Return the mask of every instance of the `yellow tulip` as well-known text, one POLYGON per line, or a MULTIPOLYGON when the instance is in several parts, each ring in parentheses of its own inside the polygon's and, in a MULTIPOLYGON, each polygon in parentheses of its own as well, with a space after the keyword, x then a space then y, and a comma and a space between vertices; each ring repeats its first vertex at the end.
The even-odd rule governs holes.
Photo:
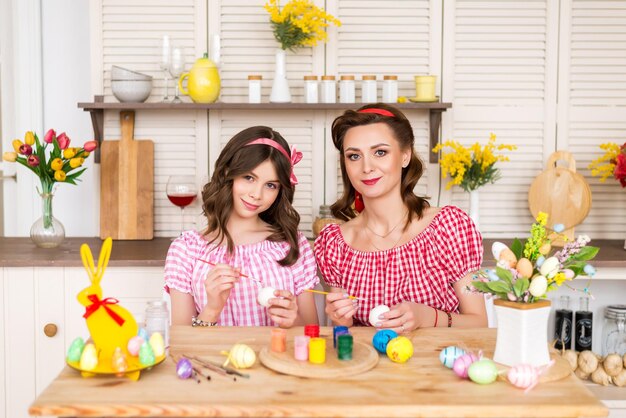
POLYGON ((20 147, 24 144, 19 139, 15 139, 14 141, 13 139, 12 145, 15 150, 16 153, 20 153, 19 152, 20 147))
POLYGON ((31 131, 27 131, 25 135, 25 143, 29 145, 33 145, 35 142, 34 133, 31 131))
POLYGON ((83 158, 87 158, 90 154, 90 152, 86 151, 84 151, 82 155, 83 158))
POLYGON ((4 152, 3 155, 3 160, 10 162, 15 162, 17 159, 17 153, 15 152, 4 152))
POLYGON ((55 158, 51 163, 51 169, 55 171, 62 170, 64 164, 62 159, 60 158, 55 158))
POLYGON ((76 168, 80 166, 84 163, 84 158, 80 157, 76 157, 78 158, 72 158, 70 161, 70 167, 72 168, 76 168))
POLYGON ((65 181, 66 177, 66 173, 62 170, 57 170, 56 172, 55 170, 54 176, 55 180, 61 182, 65 181))
POLYGON ((72 159, 76 154, 76 149, 74 148, 68 148, 63 151, 63 157, 66 159, 72 159))

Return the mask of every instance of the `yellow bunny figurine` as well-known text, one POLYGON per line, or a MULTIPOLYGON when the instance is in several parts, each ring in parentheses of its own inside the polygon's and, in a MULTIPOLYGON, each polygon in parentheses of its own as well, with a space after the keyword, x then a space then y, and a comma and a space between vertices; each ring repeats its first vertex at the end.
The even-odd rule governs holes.
POLYGON ((80 251, 83 263, 91 281, 91 285, 78 293, 77 298, 80 303, 85 306, 86 310, 84 315, 91 337, 99 353, 98 359, 100 363, 109 364, 117 346, 128 356, 127 346, 129 339, 137 335, 138 331, 138 325, 130 312, 118 304, 118 300, 113 298, 102 299, 102 290, 100 283, 109 260, 113 240, 109 237, 104 242, 100 252, 97 269, 94 266, 94 260, 88 244, 82 244, 80 251))

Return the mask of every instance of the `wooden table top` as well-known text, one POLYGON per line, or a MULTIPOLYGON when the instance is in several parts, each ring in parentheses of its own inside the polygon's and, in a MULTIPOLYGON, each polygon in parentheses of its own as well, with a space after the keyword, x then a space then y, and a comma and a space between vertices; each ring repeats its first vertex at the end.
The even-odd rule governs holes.
MULTIPOLYGON (((31 415, 138 417, 204 417, 240 416, 291 417, 313 416, 320 417, 501 417, 505 416, 566 417, 599 417, 608 415, 608 409, 573 375, 556 382, 541 384, 527 394, 503 381, 484 386, 460 379, 451 371, 440 364, 438 358, 439 350, 449 345, 462 345, 471 350, 483 349, 487 357, 492 356, 496 329, 418 329, 411 336, 416 354, 407 364, 397 364, 382 356, 376 368, 362 374, 337 380, 317 380, 281 375, 266 368, 257 362, 248 372, 250 379, 239 378, 235 381, 214 374, 211 381, 180 380, 176 377, 174 361, 168 360, 143 374, 137 383, 124 378, 104 377, 83 379, 77 372, 67 367, 35 401, 29 409, 31 415)), ((188 326, 176 326, 171 329, 172 353, 193 355, 224 360, 219 351, 229 349, 235 342, 244 342, 258 351, 269 344, 270 328, 257 327, 195 328, 188 326)), ((373 328, 352 328, 355 339, 369 342, 374 332, 373 328)), ((288 331, 288 338, 302 333, 302 326, 288 331)), ((321 335, 332 336, 332 328, 322 328, 321 335)))

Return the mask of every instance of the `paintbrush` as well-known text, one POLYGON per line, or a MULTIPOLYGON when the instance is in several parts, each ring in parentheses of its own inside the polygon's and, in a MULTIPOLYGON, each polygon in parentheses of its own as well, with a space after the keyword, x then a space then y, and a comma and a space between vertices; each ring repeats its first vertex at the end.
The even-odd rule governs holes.
MULTIPOLYGON (((261 282, 262 284, 261 280, 257 279, 247 275, 240 273, 240 276, 256 282, 260 284, 261 282)), ((216 265, 215 263, 202 259, 198 258, 197 260, 201 261, 211 266, 215 267, 216 265)))
MULTIPOLYGON (((311 289, 305 289, 305 291, 313 293, 322 294, 327 295, 331 293, 331 292, 317 290, 311 289)), ((364 300, 364 299, 356 297, 356 296, 349 295, 348 298, 351 299, 360 300, 364 300)))

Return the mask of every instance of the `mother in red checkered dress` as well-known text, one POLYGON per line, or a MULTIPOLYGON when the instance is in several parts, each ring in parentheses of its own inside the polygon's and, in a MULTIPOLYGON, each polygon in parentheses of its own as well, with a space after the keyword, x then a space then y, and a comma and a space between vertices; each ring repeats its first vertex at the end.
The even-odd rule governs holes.
POLYGON ((335 325, 370 325, 403 333, 422 327, 483 327, 488 324, 483 296, 463 291, 481 265, 483 252, 481 235, 467 214, 455 206, 433 207, 413 191, 423 172, 423 165, 414 149, 414 134, 408 119, 396 108, 383 104, 365 105, 356 111, 348 110, 333 121, 332 134, 334 145, 339 151, 344 190, 343 195, 331 208, 335 217, 347 221, 341 225, 329 224, 321 232, 315 243, 315 254, 319 269, 331 290, 326 299, 326 313, 335 325), (370 324, 368 317, 371 309, 382 304, 389 306, 391 310, 370 324), (359 299, 348 298, 349 294, 359 299))

